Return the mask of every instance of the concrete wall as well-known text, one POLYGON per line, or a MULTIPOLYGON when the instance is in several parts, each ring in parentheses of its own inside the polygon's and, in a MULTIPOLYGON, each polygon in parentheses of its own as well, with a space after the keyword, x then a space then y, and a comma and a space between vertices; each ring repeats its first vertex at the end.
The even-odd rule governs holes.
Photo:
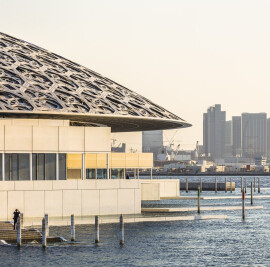
POLYGON ((141 194, 142 200, 159 200, 161 196, 162 197, 176 197, 180 195, 179 184, 179 180, 177 179, 156 179, 148 180, 150 179, 141 180, 142 196, 141 194))
POLYGON ((10 120, 0 119, 0 152, 12 153, 17 152, 27 153, 31 152, 38 153, 47 152, 45 153, 61 152, 65 153, 88 152, 111 152, 111 146, 110 140, 111 136, 111 129, 108 127, 79 127, 69 126, 66 121, 42 120, 10 120))
POLYGON ((0 184, 0 220, 11 220, 13 216, 13 212, 17 208, 24 214, 25 218, 34 217, 43 217, 46 212, 52 217, 69 216, 73 214, 77 216, 119 214, 132 214, 141 213, 141 195, 140 180, 119 180, 82 180, 60 181, 2 181, 0 184))

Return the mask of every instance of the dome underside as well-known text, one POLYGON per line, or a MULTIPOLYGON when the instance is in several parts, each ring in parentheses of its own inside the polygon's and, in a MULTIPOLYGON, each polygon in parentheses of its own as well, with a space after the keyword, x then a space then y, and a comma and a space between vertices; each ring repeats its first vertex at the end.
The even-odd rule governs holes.
MULTIPOLYGON (((124 119, 126 116, 128 121, 135 120, 137 126, 137 130, 142 130, 146 128, 145 121, 150 122, 152 118, 156 122, 156 126, 161 123, 160 127, 164 129, 165 125, 172 125, 168 128, 175 128, 189 126, 184 120, 136 93, 108 79, 97 73, 48 51, 26 42, 1 33, 0 34, 0 114, 10 116, 36 116, 39 114, 46 117, 49 113, 60 116, 68 114, 72 117, 81 121, 99 123, 106 125, 117 131, 117 126, 113 123, 125 124, 124 119), (112 115, 122 119, 113 120, 111 116, 107 115, 112 115), (141 123, 143 127, 140 127, 141 118, 149 118, 141 123), (168 123, 164 122, 168 119, 168 123)), ((118 125, 121 131, 125 130, 128 131, 133 127, 118 125)))

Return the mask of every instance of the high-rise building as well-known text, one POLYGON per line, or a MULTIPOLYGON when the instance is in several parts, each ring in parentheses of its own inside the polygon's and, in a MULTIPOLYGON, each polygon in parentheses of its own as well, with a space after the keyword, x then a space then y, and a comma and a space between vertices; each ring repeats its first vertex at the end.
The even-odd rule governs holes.
POLYGON ((225 131, 226 113, 225 111, 221 111, 221 105, 219 104, 214 105, 216 106, 212 106, 208 108, 207 113, 203 113, 203 142, 205 154, 207 157, 211 157, 213 159, 219 159, 223 157, 225 152, 225 131))
POLYGON ((231 156, 232 154, 232 121, 230 120, 231 121, 226 121, 225 124, 225 156, 231 156))
POLYGON ((242 153, 241 148, 241 116, 233 116, 232 119, 232 155, 235 156, 241 156, 242 153))
POLYGON ((155 160, 157 159, 157 155, 162 152, 163 146, 163 131, 161 130, 156 130, 154 131, 143 131, 142 134, 142 148, 143 152, 152 152, 155 160))
POLYGON ((267 156, 267 113, 242 113, 242 150, 242 157, 252 158, 260 156, 267 156))
POLYGON ((268 118, 267 121, 267 156, 269 160, 270 158, 270 118, 268 118))

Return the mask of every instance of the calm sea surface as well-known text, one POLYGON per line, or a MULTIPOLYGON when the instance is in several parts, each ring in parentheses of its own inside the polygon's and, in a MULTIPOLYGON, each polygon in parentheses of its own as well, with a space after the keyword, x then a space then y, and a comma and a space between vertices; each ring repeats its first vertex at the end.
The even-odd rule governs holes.
MULTIPOLYGON (((241 210, 233 211, 202 211, 202 214, 223 214, 229 217, 225 220, 186 221, 164 222, 153 222, 129 224, 125 224, 125 243, 123 247, 119 245, 119 224, 108 224, 100 226, 100 238, 101 242, 98 246, 93 243, 94 235, 94 229, 93 225, 76 226, 76 238, 80 243, 71 245, 67 243, 55 244, 50 244, 46 250, 42 249, 41 245, 24 245, 20 250, 15 246, 0 246, 0 266, 59 266, 63 265, 68 266, 270 266, 270 198, 262 199, 254 198, 254 205, 264 205, 264 210, 247 210, 245 222, 241 217, 241 210)), ((159 206, 170 206, 175 207, 196 206, 196 200, 166 200, 166 201, 142 203, 144 207, 159 206)), ((228 206, 241 205, 241 199, 221 199, 219 200, 202 200, 200 205, 211 206, 228 206)), ((64 236, 68 239, 70 235, 70 227, 50 227, 50 235, 64 236)), ((270 177, 261 177, 261 195, 270 195, 270 177)), ((234 193, 217 192, 202 192, 202 196, 220 196, 241 195, 238 187, 234 193)), ((196 191, 187 193, 181 191, 182 196, 196 195, 196 191)), ((173 215, 194 215, 194 212, 170 214, 173 215)), ((215 177, 203 177, 204 181, 214 181, 215 177)), ((200 177, 189 177, 190 181, 199 181, 200 177)), ((240 177, 234 177, 233 181, 238 181, 237 186, 240 186, 240 177)), ((247 177, 248 186, 254 177, 247 177)), ((247 199, 246 206, 250 205, 251 200, 247 199)), ((224 181, 224 177, 219 177, 218 181, 224 181)))

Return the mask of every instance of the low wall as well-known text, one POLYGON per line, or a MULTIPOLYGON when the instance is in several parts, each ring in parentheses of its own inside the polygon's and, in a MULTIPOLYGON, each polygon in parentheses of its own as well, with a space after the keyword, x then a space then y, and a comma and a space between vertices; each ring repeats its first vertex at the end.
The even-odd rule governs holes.
POLYGON ((51 216, 56 217, 69 216, 73 214, 76 216, 99 215, 120 214, 132 214, 141 213, 141 191, 140 180, 124 180, 119 179, 115 180, 80 180, 58 181, 0 181, 0 220, 12 220, 14 209, 18 209, 23 213, 25 218, 30 217, 43 217, 46 212, 51 216))
POLYGON ((141 199, 144 200, 160 200, 161 197, 178 197, 180 193, 179 188, 179 179, 141 179, 141 193, 142 191, 141 199))

